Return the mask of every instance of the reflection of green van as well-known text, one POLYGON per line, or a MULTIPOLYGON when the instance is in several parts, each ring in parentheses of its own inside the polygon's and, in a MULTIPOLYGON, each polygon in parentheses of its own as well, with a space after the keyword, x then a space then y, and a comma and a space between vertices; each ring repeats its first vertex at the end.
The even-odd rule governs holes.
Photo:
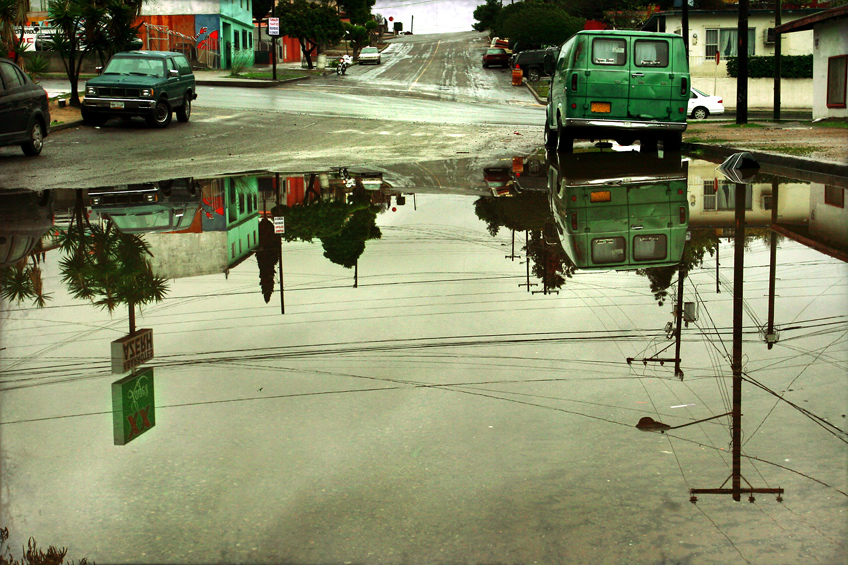
POLYGON ((664 159, 635 152, 622 153, 586 153, 564 156, 551 166, 549 174, 549 197, 562 248, 578 268, 590 270, 623 270, 676 265, 682 257, 688 227, 687 192, 688 163, 679 159, 664 159))
POLYGON ((685 129, 690 85, 688 62, 682 37, 675 34, 616 30, 583 30, 564 43, 556 57, 550 56, 545 63, 552 76, 548 100, 545 130, 545 146, 552 149, 559 147, 560 151, 571 151, 575 139, 612 139, 623 145, 629 145, 638 139, 645 146, 652 146, 661 140, 665 150, 679 151, 682 133, 685 129))

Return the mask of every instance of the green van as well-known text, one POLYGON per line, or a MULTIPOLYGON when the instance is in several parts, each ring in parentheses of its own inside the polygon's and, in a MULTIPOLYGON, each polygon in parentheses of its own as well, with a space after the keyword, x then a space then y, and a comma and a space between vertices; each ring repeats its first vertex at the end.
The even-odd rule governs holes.
POLYGON ((643 147, 652 148, 661 140, 666 151, 679 151, 683 132, 686 128, 687 108, 691 84, 685 47, 681 36, 675 34, 616 30, 584 30, 574 35, 546 60, 546 69, 552 76, 548 99, 545 129, 545 147, 570 153, 575 139, 595 140, 612 139, 622 145, 629 145, 638 139, 643 147))
POLYGON ((548 180, 549 202, 562 248, 577 268, 587 270, 628 270, 677 265, 682 256, 688 231, 688 214, 687 191, 688 161, 660 156, 632 152, 578 153, 550 159, 548 180))

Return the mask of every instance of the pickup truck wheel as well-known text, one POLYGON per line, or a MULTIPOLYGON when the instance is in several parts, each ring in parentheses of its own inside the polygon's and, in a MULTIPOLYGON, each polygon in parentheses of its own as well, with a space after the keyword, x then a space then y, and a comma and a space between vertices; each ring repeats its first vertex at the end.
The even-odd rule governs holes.
POLYGON ((99 115, 90 111, 89 112, 84 106, 81 110, 81 115, 83 122, 87 125, 95 127, 99 127, 104 125, 108 119, 107 117, 99 115))
POLYGON ((44 133, 41 124, 36 120, 30 128, 29 135, 29 140, 21 145, 21 147, 25 155, 30 156, 35 156, 39 155, 43 147, 43 143, 44 133))
POLYGON ((183 105, 176 109, 176 113, 178 121, 183 123, 188 122, 190 117, 191 111, 191 95, 187 92, 184 97, 183 105))
POLYGON ((528 79, 532 82, 536 82, 540 80, 540 75, 539 70, 535 68, 532 68, 528 70, 528 79))
POLYGON ((151 126, 159 128, 164 128, 168 126, 172 118, 172 110, 169 104, 166 100, 160 99, 147 117, 147 123, 151 126))

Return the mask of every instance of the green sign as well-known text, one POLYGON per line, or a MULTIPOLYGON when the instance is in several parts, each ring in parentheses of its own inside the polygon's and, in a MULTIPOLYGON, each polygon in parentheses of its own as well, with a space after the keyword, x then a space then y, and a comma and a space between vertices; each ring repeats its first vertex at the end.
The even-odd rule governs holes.
POLYGON ((154 387, 154 368, 147 368, 112 383, 112 397, 114 441, 115 445, 125 445, 150 429, 155 426, 154 387))

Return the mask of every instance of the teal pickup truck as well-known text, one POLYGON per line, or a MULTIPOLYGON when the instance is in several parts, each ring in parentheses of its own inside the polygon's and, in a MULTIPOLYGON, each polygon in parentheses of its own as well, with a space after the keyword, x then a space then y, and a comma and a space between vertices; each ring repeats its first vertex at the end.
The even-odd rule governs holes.
POLYGON ((97 77, 86 82, 81 118, 89 125, 100 126, 113 117, 131 118, 135 116, 144 117, 150 126, 164 128, 170 124, 174 111, 179 122, 187 122, 190 118, 192 101, 197 98, 195 78, 187 59, 181 53, 158 51, 129 51, 115 54, 97 77))

